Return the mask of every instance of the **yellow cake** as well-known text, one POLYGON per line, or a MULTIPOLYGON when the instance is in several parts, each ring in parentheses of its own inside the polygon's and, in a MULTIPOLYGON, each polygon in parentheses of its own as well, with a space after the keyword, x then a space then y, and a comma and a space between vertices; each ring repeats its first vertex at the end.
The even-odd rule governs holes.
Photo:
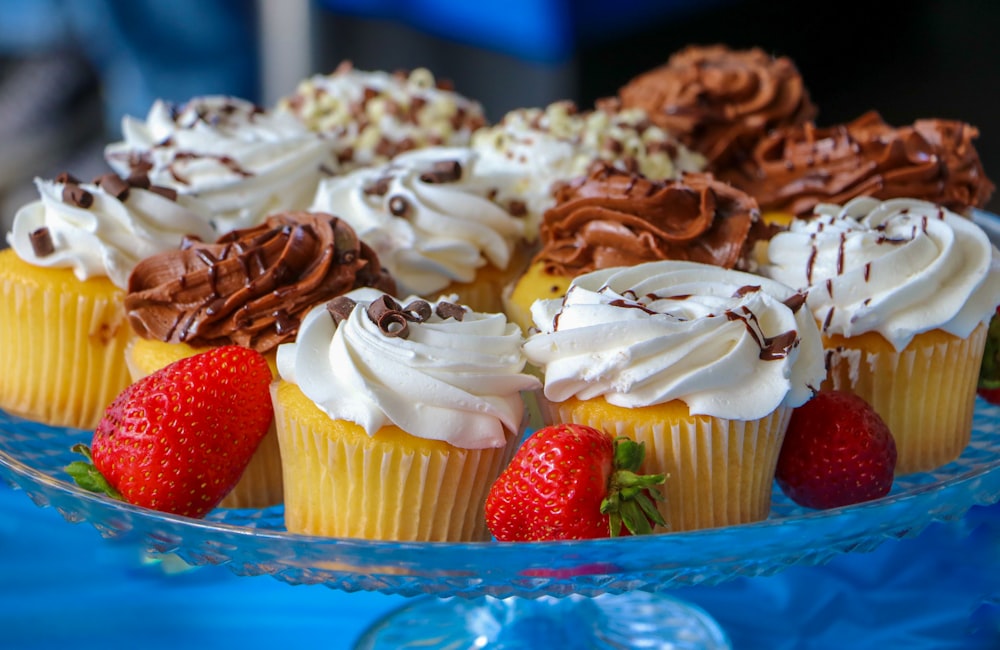
POLYGON ((80 281, 69 268, 46 268, 33 265, 20 259, 13 249, 0 250, 0 355, 4 370, 0 375, 0 408, 19 416, 51 425, 87 429, 94 428, 100 420, 106 406, 130 383, 123 352, 130 334, 122 305, 123 292, 104 276, 80 281))

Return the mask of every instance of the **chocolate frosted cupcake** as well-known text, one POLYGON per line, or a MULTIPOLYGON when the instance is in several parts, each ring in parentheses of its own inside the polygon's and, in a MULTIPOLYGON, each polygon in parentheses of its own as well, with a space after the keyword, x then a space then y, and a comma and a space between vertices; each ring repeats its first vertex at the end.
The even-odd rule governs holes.
POLYGON ((633 172, 626 172, 605 164, 596 164, 589 175, 561 187, 556 193, 557 204, 545 213, 540 233, 542 248, 525 274, 514 287, 507 303, 508 315, 523 327, 530 326, 530 307, 535 300, 562 297, 574 277, 596 270, 662 260, 683 260, 745 270, 755 267, 754 246, 771 234, 761 220, 757 204, 751 197, 705 173, 687 173, 678 181, 655 181, 633 172))
MULTIPOLYGON (((270 216, 261 226, 231 232, 214 243, 188 242, 180 249, 150 257, 137 266, 131 276, 124 307, 135 337, 127 351, 127 361, 134 380, 170 363, 213 346, 235 344, 253 348, 268 357, 273 369, 275 347, 295 339, 302 317, 314 306, 359 287, 372 287, 394 294, 395 281, 383 270, 374 251, 360 241, 348 223, 324 213, 290 212, 270 216)), ((279 503, 282 495, 280 464, 274 432, 266 436, 239 484, 223 502, 224 507, 259 507, 279 503)))
POLYGON ((739 160, 770 130, 777 127, 807 123, 817 112, 794 62, 785 57, 774 57, 757 48, 746 50, 733 50, 721 45, 708 46, 691 46, 672 55, 666 64, 636 77, 618 91, 624 107, 645 109, 654 123, 676 136, 689 147, 705 155, 711 170, 720 169, 739 160))
POLYGON ((888 124, 875 112, 869 112, 850 123, 827 128, 818 128, 810 124, 778 130, 759 142, 750 158, 738 167, 722 172, 722 177, 753 195, 766 212, 801 216, 808 215, 820 203, 842 204, 858 196, 869 196, 883 200, 895 198, 915 198, 929 201, 958 212, 985 205, 995 187, 986 176, 973 141, 979 134, 976 128, 962 122, 936 119, 917 120, 913 125, 896 128, 888 124))

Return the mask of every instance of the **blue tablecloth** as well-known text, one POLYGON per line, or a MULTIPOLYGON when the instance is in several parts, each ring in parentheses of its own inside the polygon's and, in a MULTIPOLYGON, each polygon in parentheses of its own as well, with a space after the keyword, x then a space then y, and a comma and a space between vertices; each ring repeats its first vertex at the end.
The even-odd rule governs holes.
MULTIPOLYGON (((186 647, 295 648, 349 648, 365 628, 379 616, 406 602, 405 598, 374 593, 343 593, 320 586, 290 586, 269 577, 239 578, 223 567, 205 567, 173 573, 169 565, 146 562, 136 546, 103 539, 89 524, 69 525, 52 508, 37 508, 25 494, 0 485, 0 648, 72 648, 76 650, 142 647, 150 649, 186 647)), ((1000 506, 974 508, 962 522, 933 525, 916 538, 886 542, 874 552, 844 555, 821 567, 793 567, 771 577, 735 580, 719 586, 681 589, 675 594, 705 608, 729 632, 736 650, 761 649, 987 649, 1000 648, 1000 506)))

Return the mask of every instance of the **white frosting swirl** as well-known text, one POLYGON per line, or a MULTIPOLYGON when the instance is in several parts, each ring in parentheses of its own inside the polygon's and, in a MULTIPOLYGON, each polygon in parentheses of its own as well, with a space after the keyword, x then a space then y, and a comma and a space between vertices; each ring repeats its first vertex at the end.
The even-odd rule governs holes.
POLYGON ((820 204, 811 218, 793 220, 789 230, 773 237, 768 248, 769 263, 760 271, 789 285, 808 291, 808 304, 823 332, 850 337, 868 332, 878 332, 898 350, 903 349, 916 334, 938 328, 964 339, 977 325, 990 319, 1000 299, 1000 255, 981 228, 970 220, 931 203, 914 199, 895 199, 883 202, 864 196, 843 205, 820 204))
POLYGON ((584 400, 602 396, 611 404, 631 408, 682 400, 692 413, 739 420, 752 420, 766 416, 782 405, 795 407, 807 401, 825 376, 821 338, 813 317, 801 303, 795 308, 795 291, 777 282, 747 273, 692 262, 662 261, 596 271, 575 278, 564 299, 535 301, 531 310, 538 333, 531 335, 523 346, 528 360, 544 369, 546 398, 557 403, 572 397, 584 400))
POLYGON ((78 186, 91 195, 93 203, 85 208, 63 200, 64 183, 35 178, 40 200, 25 205, 16 214, 7 240, 19 257, 32 265, 55 268, 72 268, 76 277, 82 281, 95 277, 108 277, 118 288, 127 289, 129 274, 139 261, 154 254, 177 248, 186 234, 210 241, 214 239, 213 231, 202 217, 180 203, 148 190, 132 187, 122 201, 95 184, 82 183, 78 186), (31 233, 43 228, 47 229, 54 248, 52 253, 41 256, 36 254, 31 242, 31 233))
POLYGON ((706 161, 701 155, 686 148, 674 138, 649 121, 645 112, 639 109, 618 110, 617 106, 579 113, 571 101, 558 101, 544 108, 523 108, 509 111, 497 125, 478 130, 473 135, 471 146, 482 156, 481 169, 504 180, 498 199, 504 201, 524 201, 535 228, 529 235, 534 235, 541 216, 554 202, 552 192, 556 183, 585 175, 594 161, 604 161, 629 169, 633 168, 652 180, 677 179, 685 172, 703 170, 706 161))
MULTIPOLYGON (((463 319, 443 318, 434 313, 424 321, 408 323, 408 338, 386 336, 365 312, 369 304, 384 294, 366 287, 345 294, 357 303, 347 318, 337 326, 324 304, 313 309, 303 321, 295 342, 281 345, 276 355, 280 378, 298 385, 304 394, 333 419, 353 421, 371 435, 390 423, 417 437, 444 441, 459 448, 474 449, 504 447, 508 432, 517 433, 525 413, 520 391, 537 389, 539 380, 522 372, 525 364, 520 329, 501 314, 486 314, 465 310, 463 319)), ((415 297, 402 301, 405 306, 415 297)))
POLYGON ((508 264, 514 247, 524 236, 524 220, 514 216, 489 199, 492 178, 479 175, 477 155, 468 148, 433 148, 405 152, 381 167, 359 169, 344 176, 324 179, 309 210, 325 212, 339 217, 351 225, 361 239, 376 251, 382 263, 396 280, 401 294, 412 293, 429 296, 454 282, 472 282, 478 269, 488 263, 504 270, 508 264), (453 162, 460 164, 461 177, 441 182, 430 182, 422 177, 433 172, 435 164, 453 162))
POLYGON ((304 209, 314 193, 323 169, 335 169, 330 142, 310 131, 290 115, 265 112, 246 100, 222 96, 205 96, 192 99, 178 110, 164 101, 155 101, 144 122, 126 115, 122 123, 124 141, 106 146, 105 159, 114 170, 125 177, 135 171, 145 171, 153 183, 173 188, 179 193, 196 196, 207 205, 218 236, 235 229, 256 226, 268 215, 276 211, 304 209))
POLYGON ((301 82, 294 93, 278 102, 278 110, 290 112, 312 130, 331 135, 338 158, 346 169, 384 163, 398 152, 429 146, 464 146, 469 143, 473 130, 486 123, 481 105, 449 89, 439 87, 434 75, 426 68, 417 68, 408 73, 358 70, 349 64, 342 64, 333 73, 313 76, 301 82))

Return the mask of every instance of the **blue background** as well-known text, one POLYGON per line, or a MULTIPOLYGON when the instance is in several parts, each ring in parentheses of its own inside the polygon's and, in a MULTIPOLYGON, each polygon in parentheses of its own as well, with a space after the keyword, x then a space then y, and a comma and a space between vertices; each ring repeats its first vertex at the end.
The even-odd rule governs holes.
MULTIPOLYGON (((52 508, 37 508, 24 493, 0 485, 0 648, 172 648, 183 647, 300 648, 349 648, 370 623, 408 599, 374 593, 345 593, 318 586, 291 586, 269 577, 237 577, 222 566, 175 571, 169 563, 147 562, 137 546, 102 538, 89 524, 69 524, 52 508)), ((703 607, 728 631, 737 650, 905 648, 910 649, 1000 649, 1000 506, 976 507, 960 522, 935 524, 913 539, 886 542, 873 552, 844 555, 823 566, 790 568, 774 576, 734 580, 717 586, 684 588, 675 594, 703 607)))

